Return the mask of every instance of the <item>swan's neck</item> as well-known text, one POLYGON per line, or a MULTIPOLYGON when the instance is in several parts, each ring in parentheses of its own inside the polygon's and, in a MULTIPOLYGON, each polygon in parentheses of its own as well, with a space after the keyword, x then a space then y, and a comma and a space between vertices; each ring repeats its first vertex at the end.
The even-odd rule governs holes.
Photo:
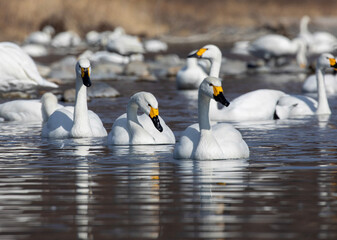
POLYGON ((209 76, 219 78, 220 69, 221 65, 221 57, 217 57, 219 58, 215 58, 210 60, 211 62, 211 66, 209 76))
POLYGON ((128 103, 127 110, 127 118, 128 122, 131 121, 139 125, 141 124, 139 123, 137 114, 138 106, 135 102, 131 101, 128 103))
POLYGON ((203 130, 209 130, 211 129, 209 117, 209 111, 210 99, 199 91, 198 102, 198 118, 200 130, 200 132, 203 130))
POLYGON ((193 67, 197 66, 198 62, 197 64, 197 59, 195 58, 188 58, 187 61, 187 67, 193 67))
POLYGON ((323 70, 318 67, 316 71, 317 86, 318 94, 318 106, 316 112, 316 114, 331 114, 331 111, 329 106, 327 97, 326 92, 324 78, 324 74, 323 70))
POLYGON ((82 84, 82 80, 81 79, 77 79, 76 84, 76 94, 74 110, 74 115, 73 126, 71 132, 71 133, 75 138, 76 136, 81 137, 90 136, 92 132, 91 133, 91 129, 88 115, 87 98, 87 87, 82 84))
POLYGON ((300 66, 304 68, 304 66, 305 68, 307 64, 306 51, 306 44, 305 46, 304 42, 298 42, 297 45, 298 45, 297 47, 297 51, 296 58, 297 62, 300 66))
POLYGON ((309 30, 308 29, 308 23, 309 23, 308 19, 304 18, 302 18, 300 24, 300 34, 310 34, 309 30))

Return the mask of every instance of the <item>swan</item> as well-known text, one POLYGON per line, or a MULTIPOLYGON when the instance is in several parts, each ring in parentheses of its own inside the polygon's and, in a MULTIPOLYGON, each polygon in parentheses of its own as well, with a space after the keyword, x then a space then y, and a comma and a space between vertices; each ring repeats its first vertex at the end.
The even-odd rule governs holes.
MULTIPOLYGON (((331 114, 331 112, 328 101, 326 93, 326 89, 324 81, 324 73, 325 69, 331 67, 336 68, 337 66, 336 61, 333 55, 328 53, 322 53, 318 58, 316 64, 316 74, 318 101, 306 96, 296 95, 286 95, 280 98, 278 102, 278 106, 282 107, 286 107, 293 106, 290 110, 286 116, 289 117, 299 116, 306 115, 312 115, 317 114, 315 115, 331 114)), ((278 111, 276 108, 276 115, 278 111)))
MULTIPOLYGON (((278 101, 281 96, 286 95, 282 91, 265 89, 262 89, 245 94, 238 98, 233 100, 228 108, 218 109, 216 101, 211 101, 210 106, 210 116, 211 120, 221 121, 223 120, 234 121, 265 120, 274 119, 275 107, 278 101), (261 106, 265 106, 262 109, 261 106)), ((205 45, 193 54, 190 54, 189 57, 195 57, 204 59, 208 59, 211 63, 210 76, 217 77, 219 76, 220 69, 222 57, 222 53, 218 47, 214 45, 205 45)))
POLYGON ((6 121, 14 121, 37 122, 46 122, 50 115, 57 109, 63 107, 62 105, 58 104, 57 97, 53 93, 47 92, 41 98, 41 100, 37 99, 31 100, 16 100, 7 102, 0 105, 0 118, 2 118, 6 121))
MULTIPOLYGON (((326 91, 327 94, 333 94, 337 93, 337 77, 336 72, 333 74, 325 74, 324 79, 326 91)), ((317 91, 317 85, 316 76, 317 75, 313 74, 308 77, 307 77, 302 86, 302 91, 306 93, 316 93, 317 91)))
POLYGON ((198 95, 198 123, 189 126, 182 134, 180 141, 175 145, 173 157, 177 159, 183 159, 187 158, 196 159, 204 159, 208 160, 213 159, 221 159, 244 158, 249 157, 249 149, 246 143, 242 138, 241 133, 231 125, 226 123, 219 123, 212 126, 210 125, 209 114, 209 103, 212 98, 226 106, 230 103, 225 99, 221 85, 221 81, 217 78, 213 77, 208 77, 200 84, 198 95))
POLYGON ((87 87, 91 87, 90 75, 91 71, 90 60, 83 58, 78 61, 75 68, 76 74, 76 90, 75 107, 69 106, 57 110, 50 115, 47 122, 43 125, 42 132, 42 137, 53 138, 72 138, 95 137, 103 137, 108 135, 99 117, 93 111, 88 111, 87 104, 87 87))
POLYGON ((20 91, 29 89, 35 86, 42 86, 46 87, 57 88, 57 85, 46 80, 42 78, 38 71, 36 66, 32 58, 28 55, 17 45, 13 43, 7 42, 1 42, 0 45, 0 91, 20 91))
POLYGON ((278 58, 287 56, 296 55, 296 60, 298 64, 301 68, 305 68, 307 64, 306 51, 306 45, 304 41, 300 38, 296 38, 291 40, 284 36, 275 34, 268 34, 257 39, 249 44, 248 49, 249 53, 255 57, 263 59, 267 65, 276 65, 278 58))
POLYGON ((331 52, 335 50, 335 47, 337 42, 337 38, 329 32, 325 32, 321 31, 312 33, 308 30, 308 25, 310 21, 310 17, 308 16, 304 16, 301 18, 300 27, 300 32, 298 36, 299 38, 303 39, 306 43, 308 47, 308 52, 311 54, 319 54, 327 52, 331 52))
POLYGON ((55 30, 52 26, 48 25, 41 30, 43 31, 37 31, 32 33, 25 39, 25 43, 29 44, 48 45, 50 44, 52 37, 52 36, 55 32, 55 30))
POLYGON ((76 32, 72 31, 66 31, 64 32, 58 33, 51 41, 51 46, 56 47, 54 48, 67 47, 75 47, 81 44, 81 39, 79 35, 76 32))
MULTIPOLYGON (((200 84, 207 76, 207 75, 203 69, 199 66, 196 58, 193 58, 189 57, 186 62, 186 66, 185 66, 179 70, 176 76, 176 85, 177 89, 185 90, 192 89, 198 89, 200 84)), ((190 55, 194 53, 194 50, 193 53, 188 54, 190 55)))
POLYGON ((175 137, 170 128, 166 125, 164 120, 159 116, 158 103, 155 97, 151 93, 145 92, 138 92, 131 97, 127 106, 127 112, 116 119, 108 136, 108 143, 114 145, 128 145, 151 144, 175 144, 175 137), (138 108, 145 114, 138 116, 137 113, 138 108))

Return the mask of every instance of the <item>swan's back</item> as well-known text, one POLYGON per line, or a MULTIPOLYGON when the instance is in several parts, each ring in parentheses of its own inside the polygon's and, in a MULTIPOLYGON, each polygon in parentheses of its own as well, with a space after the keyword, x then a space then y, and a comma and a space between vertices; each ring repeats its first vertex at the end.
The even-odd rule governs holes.
POLYGON ((29 121, 27 122, 35 121, 40 122, 42 121, 41 104, 40 100, 16 100, 8 102, 1 104, 0 105, 0 118, 2 118, 6 121, 29 121))
MULTIPOLYGON (((336 93, 337 91, 337 79, 335 74, 325 74, 324 78, 326 89, 326 93, 331 94, 336 93)), ((312 93, 317 93, 317 84, 316 75, 314 74, 312 75, 310 75, 305 81, 302 86, 302 90, 303 92, 312 93)))

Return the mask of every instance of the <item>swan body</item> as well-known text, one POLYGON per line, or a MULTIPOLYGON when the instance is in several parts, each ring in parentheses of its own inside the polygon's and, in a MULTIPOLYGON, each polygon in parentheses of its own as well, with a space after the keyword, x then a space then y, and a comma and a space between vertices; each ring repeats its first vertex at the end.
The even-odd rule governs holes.
POLYGON ((231 102, 230 106, 226 108, 218 109, 217 105, 212 104, 210 108, 210 119, 217 121, 251 121, 274 120, 275 116, 276 107, 280 98, 286 95, 284 92, 276 90, 266 89, 261 89, 252 91, 242 95, 236 98, 231 102))
POLYGON ((46 121, 53 111, 64 106, 58 104, 57 99, 55 95, 51 93, 45 93, 40 100, 36 99, 32 100, 16 100, 7 102, 0 105, 0 118, 2 118, 6 121, 15 121, 36 122, 42 122, 46 121))
POLYGON ((308 28, 308 25, 310 21, 310 17, 306 16, 303 16, 300 23, 300 29, 299 38, 303 38, 306 43, 308 47, 308 52, 311 54, 321 54, 327 52, 331 52, 335 50, 335 47, 337 43, 337 39, 335 36, 328 32, 324 32, 322 31, 311 33, 308 28))
POLYGON ((335 67, 337 66, 335 58, 331 54, 325 53, 319 56, 317 60, 316 67, 316 75, 317 85, 318 101, 306 96, 290 95, 286 95, 281 98, 278 103, 278 106, 292 106, 288 114, 287 113, 288 117, 295 117, 301 115, 311 115, 315 114, 319 115, 328 114, 332 114, 329 106, 327 97, 326 92, 324 80, 324 69, 331 67, 335 67))
POLYGON ((13 43, 7 42, 2 42, 0 45, 0 91, 17 91, 26 90, 38 86, 42 86, 46 87, 57 88, 57 85, 46 80, 41 77, 34 62, 31 57, 24 52, 19 46, 13 43))
POLYGON ((45 45, 49 45, 51 41, 52 37, 52 36, 55 32, 55 30, 52 26, 48 25, 41 30, 43 31, 37 31, 32 33, 25 39, 25 43, 32 44, 45 45))
POLYGON ((108 135, 99 117, 93 112, 88 110, 87 105, 87 90, 86 88, 91 86, 90 76, 91 68, 89 60, 85 59, 80 59, 77 63, 75 68, 76 70, 76 90, 75 107, 69 106, 57 110, 52 113, 45 124, 43 125, 42 132, 42 137, 53 138, 72 138, 95 137, 103 137, 108 135))
MULTIPOLYGON (((326 89, 326 93, 329 94, 333 94, 337 93, 337 75, 335 74, 325 74, 324 79, 326 89)), ((302 86, 302 91, 306 93, 316 93, 317 91, 317 86, 316 75, 314 74, 312 75, 310 75, 304 82, 302 86)))
POLYGON ((185 90, 192 89, 198 89, 200 84, 207 76, 207 75, 203 69, 199 66, 196 58, 187 58, 186 66, 179 70, 176 76, 176 85, 177 89, 185 90))
POLYGON ((120 36, 115 38, 109 38, 109 39, 106 46, 109 51, 113 51, 118 52, 118 53, 123 55, 127 55, 135 53, 144 53, 145 51, 143 46, 138 37, 124 34, 120 36))
POLYGON ((164 120, 158 115, 158 103, 155 97, 151 93, 145 92, 140 92, 135 94, 131 97, 127 107, 127 112, 116 119, 108 136, 108 143, 114 145, 128 145, 151 144, 175 144, 175 137, 170 128, 166 125, 164 120), (137 110, 140 109, 144 114, 137 116, 137 110))
POLYGON ((175 145, 174 152, 174 158, 181 159, 181 158, 202 159, 220 159, 247 158, 249 155, 249 149, 242 137, 239 131, 235 129, 232 125, 225 123, 216 124, 211 126, 209 118, 209 103, 212 98, 226 106, 230 103, 224 98, 220 80, 214 77, 207 77, 201 84, 199 88, 198 99, 198 124, 194 124, 188 127, 182 134, 180 141, 175 145))
POLYGON ((301 67, 305 67, 307 64, 307 60, 305 55, 306 53, 306 46, 304 41, 298 38, 291 40, 284 36, 275 34, 270 34, 261 37, 250 43, 248 50, 250 54, 258 58, 264 59, 266 63, 270 63, 271 61, 281 57, 288 56, 296 55, 297 62, 301 67))
POLYGON ((72 31, 65 31, 67 32, 63 32, 59 33, 52 39, 51 44, 54 47, 74 47, 78 46, 81 42, 81 40, 80 36, 76 33, 72 31))

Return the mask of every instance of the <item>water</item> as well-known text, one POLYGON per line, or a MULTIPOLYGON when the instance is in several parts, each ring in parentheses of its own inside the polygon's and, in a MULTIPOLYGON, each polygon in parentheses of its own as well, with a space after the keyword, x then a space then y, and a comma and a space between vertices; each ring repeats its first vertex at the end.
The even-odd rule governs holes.
MULTIPOLYGON (((291 120, 236 124, 250 148, 251 154, 250 159, 206 161, 176 160, 172 158, 173 145, 150 146, 107 146, 106 139, 47 140, 40 137, 41 128, 38 124, 0 123, 0 239, 192 239, 337 239, 337 148, 336 144, 337 128, 337 99, 333 96, 329 99, 333 114, 327 119, 312 117, 291 120)), ((176 92, 174 82, 167 80, 159 83, 137 82, 111 82, 123 95, 115 99, 96 99, 89 103, 89 108, 98 113, 109 131, 114 120, 125 111, 129 96, 136 91, 145 90, 154 93, 159 102, 160 114, 174 131, 178 139, 181 133, 188 125, 197 121, 197 111, 196 93, 176 92)), ((268 87, 298 94, 301 84, 297 75, 279 75, 245 75, 225 78, 224 87, 226 98, 231 99, 245 92, 262 87, 268 87)))

